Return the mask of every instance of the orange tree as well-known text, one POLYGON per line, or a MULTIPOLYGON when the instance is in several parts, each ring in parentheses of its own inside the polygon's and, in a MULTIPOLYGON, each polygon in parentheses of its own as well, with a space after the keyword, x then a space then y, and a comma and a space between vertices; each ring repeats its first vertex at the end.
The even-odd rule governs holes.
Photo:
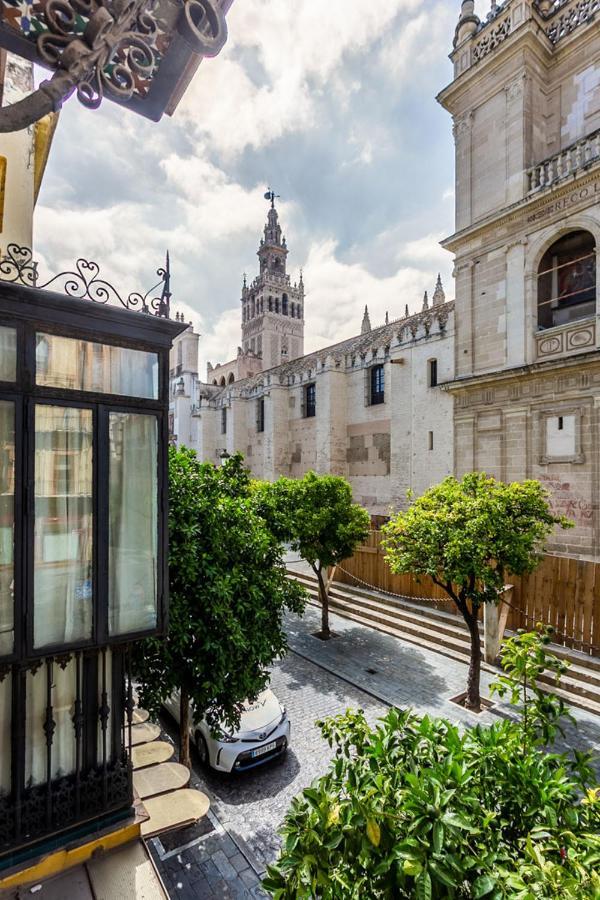
POLYGON ((353 502, 352 489, 347 480, 340 476, 322 475, 310 471, 301 479, 279 478, 275 483, 261 483, 256 485, 258 507, 269 523, 271 529, 309 564, 317 579, 322 621, 321 636, 325 640, 331 637, 329 622, 329 582, 327 578, 327 570, 351 557, 357 547, 367 539, 370 525, 369 513, 362 507, 353 502))
POLYGON ((386 559, 393 573, 427 575, 448 594, 465 620, 472 641, 465 706, 475 710, 480 710, 481 645, 478 622, 479 608, 486 603, 497 603, 509 572, 516 576, 532 572, 539 563, 545 540, 557 525, 566 528, 572 525, 565 517, 554 515, 549 506, 547 493, 537 481, 530 480, 508 484, 488 477, 483 473, 469 473, 461 481, 449 476, 440 484, 429 489, 404 512, 398 514, 383 528, 386 559))
POLYGON ((196 718, 204 715, 216 729, 222 724, 232 728, 238 725, 242 701, 256 696, 268 682, 271 662, 285 654, 287 647, 282 621, 284 610, 303 611, 304 589, 286 577, 281 544, 257 509, 248 473, 239 454, 231 457, 220 467, 198 461, 194 450, 169 448, 169 624, 167 636, 148 639, 135 644, 135 671, 140 683, 140 703, 156 713, 162 703, 174 690, 180 691, 180 754, 182 763, 190 766, 189 745, 190 706, 196 718))

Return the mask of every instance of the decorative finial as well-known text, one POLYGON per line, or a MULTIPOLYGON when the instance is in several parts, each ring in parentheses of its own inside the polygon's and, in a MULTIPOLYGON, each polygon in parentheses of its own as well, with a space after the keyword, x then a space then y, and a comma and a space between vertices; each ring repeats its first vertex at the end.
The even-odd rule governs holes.
POLYGON ((428 292, 426 291, 425 290, 423 302, 423 308, 422 306, 423 311, 427 310, 429 307, 428 296, 428 292))
POLYGON ((435 289, 433 296, 433 305, 436 306, 441 305, 445 302, 446 298, 441 279, 441 276, 438 272, 438 276, 435 289))
POLYGON ((372 330, 370 320, 368 309, 368 305, 365 305, 365 309, 361 329, 361 334, 366 334, 372 330))
POLYGON ((246 288, 247 286, 247 274, 245 271, 243 274, 243 288, 246 288))
POLYGON ((409 308, 407 303, 405 306, 405 317, 408 318, 409 316, 409 308))
POLYGON ((390 312, 386 311, 385 316, 385 325, 389 325, 389 313, 390 312))

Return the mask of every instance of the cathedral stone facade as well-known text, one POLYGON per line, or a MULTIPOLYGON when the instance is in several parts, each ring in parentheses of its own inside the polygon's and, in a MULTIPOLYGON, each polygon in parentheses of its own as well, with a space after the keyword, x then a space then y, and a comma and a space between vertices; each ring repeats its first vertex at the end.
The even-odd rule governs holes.
POLYGON ((198 336, 190 325, 173 350, 171 362, 171 432, 178 442, 196 448, 201 458, 216 463, 227 453, 242 452, 255 477, 273 480, 281 475, 299 477, 309 470, 346 476, 353 486, 355 497, 374 515, 384 516, 406 504, 409 489, 418 494, 453 470, 452 413, 453 399, 439 390, 439 384, 454 378, 453 303, 447 301, 439 278, 430 304, 426 294, 421 311, 372 328, 367 308, 357 336, 304 356, 304 288, 302 276, 294 286, 286 272, 287 251, 273 199, 258 253, 260 270, 255 280, 242 291, 242 342, 235 360, 208 369, 206 382, 199 382, 197 370, 198 336))
MULTIPOLYGON (((181 397, 189 418, 179 438, 198 447, 203 458, 215 460, 223 453, 241 449, 257 476, 300 475, 309 468, 348 476, 357 499, 378 515, 405 504, 408 487, 417 494, 449 473, 481 470, 506 481, 535 478, 547 487, 555 510, 568 516, 576 527, 553 536, 553 551, 583 558, 600 558, 600 319, 597 284, 600 220, 600 37, 597 0, 508 0, 493 3, 484 21, 475 14, 473 0, 462 0, 452 53, 454 78, 437 98, 452 117, 456 151, 456 231, 442 243, 455 257, 455 302, 446 303, 440 283, 422 312, 373 329, 366 310, 359 336, 307 356, 302 356, 303 286, 293 293, 285 272, 286 250, 273 204, 259 253, 260 275, 243 293, 241 361, 250 356, 257 369, 230 383, 197 384, 181 397), (288 295, 287 321, 282 308, 283 291, 288 295), (297 315, 289 316, 292 297, 297 315)), ((179 390, 187 392, 183 373, 179 390)))
POLYGON ((537 478, 550 490, 554 508, 574 521, 575 529, 557 533, 552 548, 573 555, 597 557, 600 552, 600 335, 596 280, 600 222, 600 32, 593 15, 599 4, 564 0, 509 0, 494 7, 484 22, 476 18, 472 0, 464 0, 454 40, 454 79, 438 98, 453 117, 456 152, 456 232, 443 245, 455 255, 456 301, 455 381, 446 388, 454 400, 455 467, 458 474, 478 468, 505 480, 537 478))

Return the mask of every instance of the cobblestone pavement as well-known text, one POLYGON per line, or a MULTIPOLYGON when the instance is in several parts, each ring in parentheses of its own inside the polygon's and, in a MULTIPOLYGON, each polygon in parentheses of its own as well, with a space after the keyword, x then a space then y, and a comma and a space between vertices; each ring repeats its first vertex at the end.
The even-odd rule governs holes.
MULTIPOLYGON (((171 897, 186 900, 205 898, 264 898, 259 879, 266 865, 275 858, 278 846, 277 830, 293 797, 325 771, 332 753, 314 724, 319 718, 345 711, 348 707, 363 708, 372 722, 392 704, 442 716, 467 724, 490 722, 509 711, 503 703, 477 717, 450 703, 450 698, 464 689, 467 669, 464 664, 333 615, 330 620, 336 636, 326 644, 312 636, 319 626, 319 612, 309 606, 302 620, 292 616, 286 621, 291 653, 273 668, 272 688, 287 708, 292 725, 292 740, 287 756, 282 760, 250 772, 230 777, 200 769, 196 759, 192 783, 211 797, 210 832, 200 836, 182 833, 180 838, 171 837, 168 849, 156 839, 149 845, 171 897)), ((565 743, 572 747, 600 750, 600 719, 577 709, 577 728, 568 726, 565 743)), ((486 689, 492 677, 487 671, 482 676, 482 687, 486 689)), ((165 722, 168 734, 174 735, 171 724, 165 722)))

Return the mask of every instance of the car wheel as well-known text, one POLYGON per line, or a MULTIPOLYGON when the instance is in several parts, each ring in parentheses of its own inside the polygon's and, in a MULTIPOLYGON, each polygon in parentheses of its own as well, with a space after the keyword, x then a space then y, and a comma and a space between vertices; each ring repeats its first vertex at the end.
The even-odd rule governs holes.
POLYGON ((209 756, 207 744, 205 739, 199 730, 195 735, 195 742, 201 763, 204 767, 209 765, 209 756))

